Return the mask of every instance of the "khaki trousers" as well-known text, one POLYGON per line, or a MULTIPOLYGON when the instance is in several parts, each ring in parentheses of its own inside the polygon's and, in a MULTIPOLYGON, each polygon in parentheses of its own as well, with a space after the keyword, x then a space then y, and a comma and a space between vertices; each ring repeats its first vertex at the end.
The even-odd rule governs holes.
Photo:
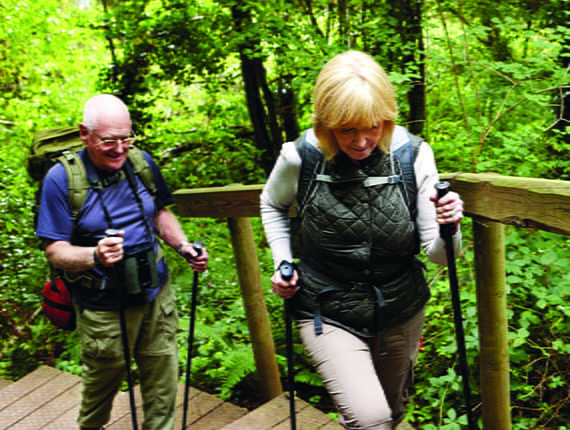
POLYGON ((423 310, 410 320, 384 332, 386 355, 380 355, 380 336, 369 339, 363 339, 353 335, 344 330, 328 324, 323 324, 323 334, 315 336, 313 320, 299 320, 297 324, 302 340, 315 368, 344 418, 346 428, 364 430, 392 430, 403 418, 408 400, 408 388, 413 384, 413 367, 417 359, 424 318, 423 310))
MULTIPOLYGON (((145 305, 126 309, 127 330, 131 357, 135 358, 140 376, 144 416, 142 430, 170 430, 174 428, 178 370, 176 333, 179 326, 174 294, 169 281, 167 281, 154 301, 145 305)), ((78 313, 77 324, 81 342, 82 378, 83 389, 81 406, 78 420, 79 426, 97 428, 109 423, 113 401, 126 375, 119 316, 119 311, 94 311, 86 309, 78 313)))

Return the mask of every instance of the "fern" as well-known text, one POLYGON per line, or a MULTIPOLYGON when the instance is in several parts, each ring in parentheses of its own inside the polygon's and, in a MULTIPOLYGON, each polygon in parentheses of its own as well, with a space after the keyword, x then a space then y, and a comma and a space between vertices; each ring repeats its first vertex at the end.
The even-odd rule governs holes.
POLYGON ((229 399, 233 393, 233 388, 247 376, 256 372, 255 362, 251 348, 245 345, 237 345, 233 345, 233 349, 228 350, 223 354, 224 368, 226 370, 221 378, 222 383, 220 395, 224 400, 229 399))

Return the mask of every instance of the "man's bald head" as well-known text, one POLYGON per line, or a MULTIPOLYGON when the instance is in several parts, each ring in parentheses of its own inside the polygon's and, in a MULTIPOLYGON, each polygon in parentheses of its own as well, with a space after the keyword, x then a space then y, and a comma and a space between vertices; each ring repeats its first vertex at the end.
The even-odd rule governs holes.
POLYGON ((107 94, 100 94, 89 99, 86 104, 84 110, 83 123, 89 130, 93 131, 103 126, 110 121, 114 121, 121 120, 130 122, 130 116, 127 107, 120 99, 115 96, 107 94))
POLYGON ((121 168, 127 159, 132 131, 130 116, 127 108, 123 102, 113 95, 101 94, 89 99, 85 106, 83 123, 79 124, 80 137, 86 146, 91 160, 98 169, 110 171, 114 171, 121 168))

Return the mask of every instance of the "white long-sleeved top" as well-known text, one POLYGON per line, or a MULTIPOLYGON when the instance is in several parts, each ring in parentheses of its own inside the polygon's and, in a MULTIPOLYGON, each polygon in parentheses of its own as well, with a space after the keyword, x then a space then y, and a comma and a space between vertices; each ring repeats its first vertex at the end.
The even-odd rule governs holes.
MULTIPOLYGON (((301 165, 301 159, 293 141, 284 144, 273 170, 261 194, 260 201, 261 216, 276 268, 282 260, 292 261, 289 221, 289 213, 291 205, 295 201, 301 165)), ((422 142, 414 165, 418 189, 417 200, 417 212, 416 225, 418 229, 422 249, 432 262, 443 266, 447 264, 444 240, 439 237, 439 225, 436 220, 436 212, 434 203, 429 199, 435 192, 434 186, 439 180, 432 149, 427 143, 422 142)), ((391 151, 395 151, 410 139, 404 127, 396 126, 392 137, 391 151)), ((453 237, 455 254, 457 257, 461 250, 462 236, 459 228, 453 237)), ((308 131, 307 139, 313 146, 318 147, 318 142, 312 129, 308 131)))

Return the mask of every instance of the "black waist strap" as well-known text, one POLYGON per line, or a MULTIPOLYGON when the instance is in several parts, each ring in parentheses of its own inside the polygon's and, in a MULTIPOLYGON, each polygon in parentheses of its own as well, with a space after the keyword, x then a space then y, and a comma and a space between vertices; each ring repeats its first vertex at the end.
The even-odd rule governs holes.
MULTIPOLYGON (((319 292, 315 298, 314 319, 314 329, 316 335, 320 335, 323 333, 322 320, 322 315, 320 302, 325 295, 334 292, 339 292, 348 291, 363 286, 372 286, 376 297, 376 304, 379 309, 385 306, 385 302, 380 288, 374 285, 368 283, 354 282, 345 282, 337 280, 334 280, 312 269, 305 263, 301 262, 299 265, 302 271, 324 282, 328 285, 319 292)), ((381 344, 381 351, 385 349, 381 344)), ((379 313, 381 319, 382 313, 379 313)))

